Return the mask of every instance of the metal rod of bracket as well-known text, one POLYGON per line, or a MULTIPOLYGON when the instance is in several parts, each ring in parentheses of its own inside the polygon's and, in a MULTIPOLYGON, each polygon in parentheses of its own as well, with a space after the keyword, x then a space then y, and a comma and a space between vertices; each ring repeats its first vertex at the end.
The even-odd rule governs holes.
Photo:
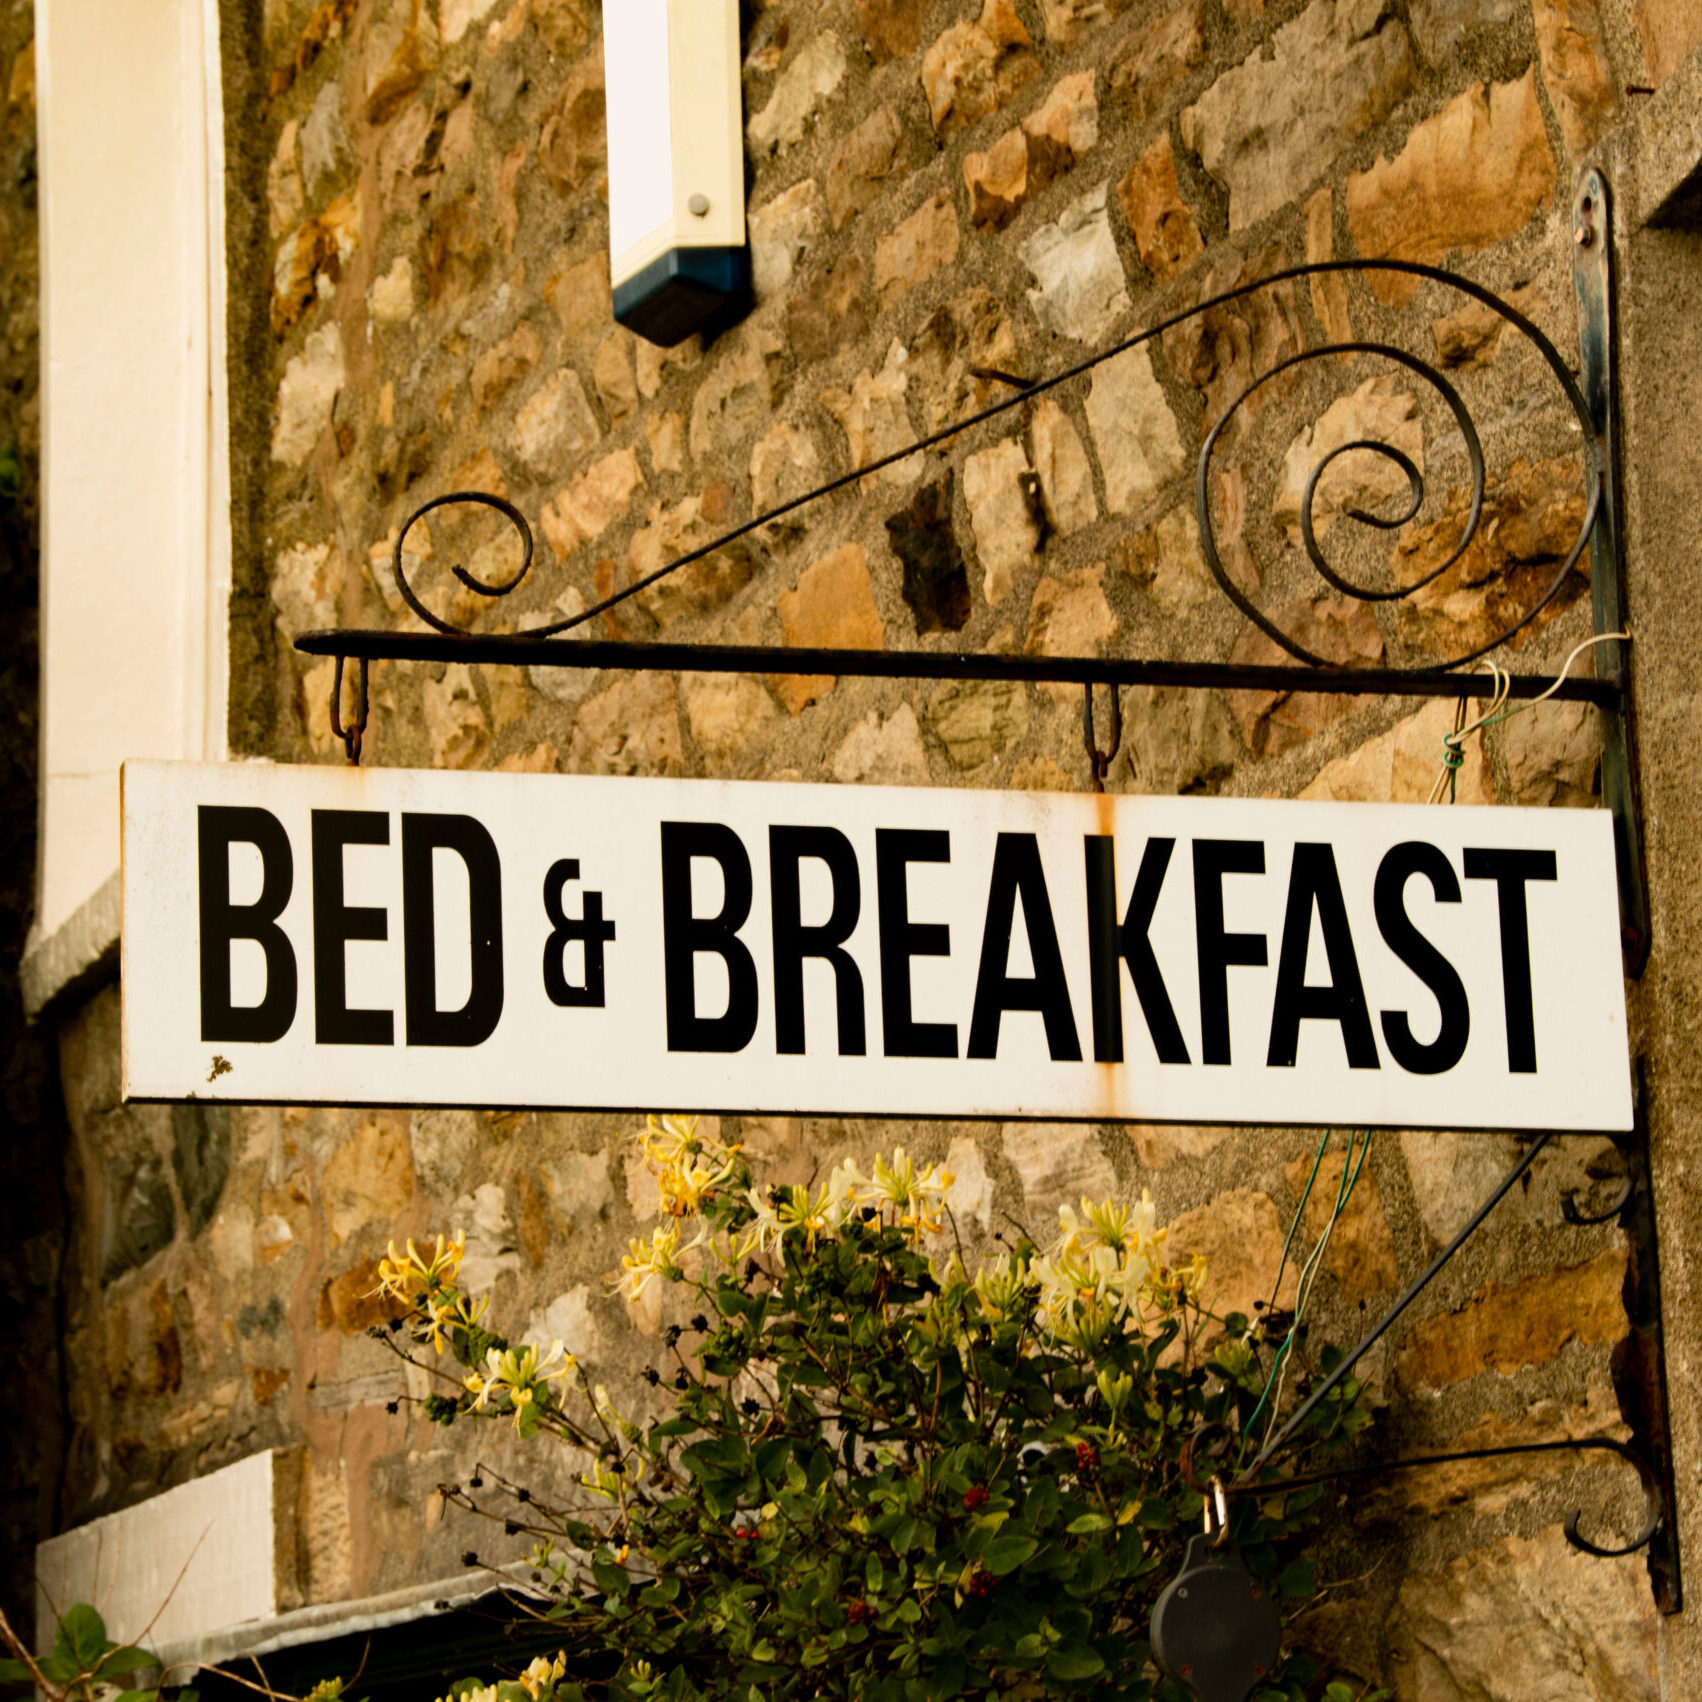
MULTIPOLYGON (((1105 686, 1134 685, 1360 696, 1492 699, 1496 684, 1489 675, 1390 669, 1321 669, 1308 666, 1186 662, 1124 657, 1063 657, 965 652, 885 651, 529 638, 522 634, 470 636, 358 629, 307 632, 294 642, 303 654, 375 661, 454 662, 597 670, 666 671, 997 681, 1105 686)), ((1618 686, 1608 678, 1568 677, 1552 692, 1554 699, 1611 706, 1618 702, 1618 686)), ((1551 675, 1513 675, 1508 690, 1515 700, 1543 696, 1555 683, 1551 675)))

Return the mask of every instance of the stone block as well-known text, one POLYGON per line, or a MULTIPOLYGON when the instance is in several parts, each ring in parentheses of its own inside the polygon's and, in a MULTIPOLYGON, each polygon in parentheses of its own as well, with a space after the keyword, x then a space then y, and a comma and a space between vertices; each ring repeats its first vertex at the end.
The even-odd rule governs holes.
POLYGON ((1175 418, 1154 375, 1147 345, 1141 345, 1097 366, 1084 407, 1103 475, 1107 511, 1115 516, 1133 513, 1153 502, 1165 483, 1182 470, 1185 458, 1175 418))
MULTIPOLYGON (((1105 567, 1103 563, 1040 578, 1031 600, 1025 649, 1028 654, 1055 656, 1095 656, 1118 631, 1118 622, 1107 601, 1104 588, 1105 567)), ((1060 699, 1073 701, 1079 698, 1079 688, 1071 685, 1042 688, 1060 699)))
POLYGON ((749 119, 745 130, 752 154, 759 160, 798 144, 814 125, 824 104, 840 91, 850 64, 841 38, 829 28, 811 37, 781 70, 765 105, 749 119))
POLYGON ((1098 107, 1095 72, 1091 69, 1062 77, 1041 105, 1022 121, 1021 129, 1027 143, 1029 192, 1033 194, 1076 166, 1098 140, 1098 107))
POLYGON ((1516 0, 1413 0, 1411 15, 1413 31, 1424 57, 1434 66, 1446 66, 1469 40, 1485 36, 1489 31, 1503 31, 1513 23, 1520 9, 1516 0))
POLYGON ((1003 1125, 1001 1139, 1004 1155, 1016 1171, 1023 1193, 1022 1225, 1041 1247, 1049 1244, 1059 1233, 1058 1211, 1064 1206, 1079 1209, 1083 1198, 1099 1201, 1120 1193, 1116 1172, 1103 1147, 1098 1130, 1090 1125, 1062 1123, 1010 1123, 1003 1125))
POLYGON ((913 389, 923 412, 926 431, 931 433, 984 409, 994 400, 1009 396, 1010 390, 1000 379, 977 376, 975 369, 1020 376, 1024 369, 1009 312, 1001 301, 978 284, 957 292, 930 317, 911 341, 908 366, 913 389))
POLYGON ((1591 1702, 1656 1702, 1660 1696, 1657 1621, 1645 1567, 1638 1556, 1606 1561, 1574 1551, 1556 1526, 1532 1538, 1510 1535, 1451 1561, 1441 1570, 1404 1579, 1387 1627, 1391 1656, 1402 1675, 1402 1694, 1417 1702, 1531 1702, 1535 1698, 1589 1698, 1591 1702))
POLYGON ((883 308, 890 308, 902 295, 952 263, 957 258, 960 236, 956 210, 949 195, 943 192, 930 197, 916 211, 876 242, 873 280, 883 308))
POLYGON ((967 1135, 952 1138, 943 1168, 955 1178, 943 1197, 958 1231, 964 1233, 978 1228, 982 1235, 991 1234, 995 1184, 986 1167, 985 1159, 978 1144, 967 1135))
POLYGON ((652 674, 617 683, 585 701, 575 719, 566 766, 570 772, 619 775, 646 774, 677 778, 685 768, 674 684, 667 676, 652 674))
POLYGON ((1164 614, 1177 618, 1185 617, 1217 595, 1216 583, 1203 556, 1197 519, 1189 505, 1179 505, 1165 514, 1154 526, 1135 532, 1117 548, 1115 562, 1164 614))
MULTIPOLYGON (((1375 665, 1382 660, 1385 646, 1370 605, 1350 598, 1325 596, 1314 599, 1302 598, 1267 611, 1274 624, 1313 655, 1340 666, 1375 665)), ((1226 695, 1247 747, 1256 756, 1274 756, 1293 748, 1352 710, 1351 700, 1315 693, 1235 691, 1226 695)), ((1293 665, 1295 658, 1250 623, 1231 651, 1237 663, 1293 665)))
MULTIPOLYGON (((784 503, 808 494, 820 482, 820 459, 814 438, 804 427, 791 423, 780 423, 772 427, 753 447, 750 466, 753 503, 756 512, 766 512, 784 503)), ((802 526, 807 518, 800 515, 797 525, 802 526)))
POLYGON ((825 174, 825 197, 834 230, 840 229, 848 219, 869 205, 899 166, 904 132, 899 116, 892 104, 883 104, 852 129, 831 155, 825 174))
POLYGON ((1019 440, 1010 439, 966 458, 963 470, 963 487, 983 576, 983 596, 994 606, 1010 593, 1017 578, 1033 561, 1040 546, 1040 531, 1036 518, 1038 483, 1019 440))
MULTIPOLYGON (((1276 1283, 1287 1225, 1273 1201, 1263 1192, 1242 1188, 1220 1194, 1209 1203, 1172 1219, 1164 1251, 1167 1262, 1178 1266, 1194 1255, 1202 1255, 1207 1262, 1206 1299, 1218 1313, 1240 1312, 1252 1319, 1272 1297, 1272 1285, 1276 1283)), ((1293 1307, 1298 1285, 1298 1262, 1292 1259, 1284 1269, 1274 1302, 1280 1308, 1293 1307)))
POLYGON ((278 392, 276 422, 271 448, 272 458, 294 468, 302 465, 331 420, 332 410, 346 377, 340 328, 333 322, 308 335, 301 352, 289 359, 278 392))
POLYGON ((542 509, 541 524, 558 562, 570 555, 582 543, 594 541, 629 511, 632 498, 645 483, 636 452, 628 446, 601 458, 564 488, 542 509))
MULTIPOLYGON (((668 573, 638 594, 640 605, 663 627, 720 608, 749 583, 757 571, 757 557, 749 538, 739 539, 668 573)), ((634 535, 628 554, 629 583, 643 580, 673 561, 712 542, 724 531, 729 487, 720 482, 670 508, 659 504, 651 511, 648 524, 634 535)))
MULTIPOLYGON (((1439 654, 1458 655, 1487 644, 1535 608, 1581 533, 1585 510, 1581 467, 1573 457, 1533 464, 1520 457, 1487 489, 1480 528, 1457 562, 1397 605, 1397 622, 1404 641, 1439 654)), ((1458 548, 1467 517, 1468 493, 1458 486, 1449 492, 1443 517, 1430 524, 1408 526, 1398 536, 1390 563, 1395 584, 1420 584, 1458 548)), ((1516 647, 1578 600, 1588 586, 1587 555, 1514 643, 1516 647)))
POLYGON ((606 185, 607 147, 606 95, 602 57, 598 54, 579 60, 566 79, 539 132, 538 164, 557 189, 570 196, 596 185, 606 185))
POLYGON ((814 178, 804 178, 750 213, 748 222, 753 284, 759 302, 782 294, 791 286, 797 267, 821 235, 826 218, 822 194, 814 178))
POLYGON ((713 465, 716 457, 767 423, 779 388, 778 362, 785 345, 773 332, 748 323, 739 334, 726 340, 731 345, 717 359, 700 384, 692 405, 689 444, 693 457, 703 466, 713 465))
POLYGON ((1491 1370, 1504 1377, 1551 1362, 1571 1343, 1608 1345, 1619 1341, 1630 1330, 1621 1296, 1627 1256, 1622 1247, 1602 1254, 1584 1265, 1564 1266, 1510 1283, 1491 1281, 1453 1312, 1423 1320, 1410 1329, 1395 1358, 1399 1381, 1406 1389, 1442 1389, 1491 1370))
POLYGON ((1112 57, 1107 76, 1107 101, 1136 128, 1169 111, 1174 97, 1205 58, 1204 0, 1185 0, 1182 4, 1151 19, 1130 35, 1112 57))
POLYGON ((1633 0, 1632 17, 1643 47, 1645 64, 1649 78, 1657 86, 1664 84, 1702 43, 1702 15, 1689 0, 1633 0))
POLYGON ((955 768, 970 772, 999 757, 1025 736, 1028 725, 1027 691, 1020 683, 1005 681, 949 681, 936 688, 926 710, 929 726, 944 746, 955 768))
POLYGON ((930 0, 856 0, 855 14, 858 26, 873 58, 878 62, 906 57, 920 46, 922 20, 930 0))
POLYGON ((1198 224, 1181 193, 1170 136, 1166 131, 1139 157, 1119 183, 1119 198, 1143 264, 1161 282, 1176 276, 1205 251, 1198 224))
MULTIPOLYGON (((1173 371, 1198 388, 1206 404, 1206 421, 1212 424, 1258 379, 1305 346, 1293 281, 1254 290, 1193 316, 1162 334, 1161 345, 1173 371)), ((1245 257, 1231 250, 1211 267, 1200 284, 1197 300, 1202 303, 1288 267, 1290 256, 1279 240, 1245 257)), ((1296 376, 1291 371, 1270 380, 1241 403, 1226 434, 1225 447, 1246 437, 1264 410, 1291 392, 1296 376)))
POLYGON ((1148 686, 1131 688, 1124 697, 1126 759, 1134 790, 1145 794, 1169 796, 1215 793, 1229 779, 1242 752, 1222 693, 1148 686))
POLYGON ((1382 0, 1313 0, 1303 13, 1278 29, 1270 41, 1216 81, 1181 117, 1182 139, 1230 194, 1229 223, 1232 232, 1258 223, 1297 197, 1328 170, 1354 138, 1387 116, 1415 82, 1416 70, 1405 26, 1382 0))
POLYGON ((1505 721, 1498 735, 1514 803, 1540 807, 1592 807, 1598 803, 1598 779, 1601 757, 1601 730, 1598 710, 1584 703, 1548 703, 1505 721))
POLYGON ((470 668, 465 663, 448 664, 440 681, 427 680, 421 689, 421 713, 435 768, 468 769, 480 766, 490 751, 491 729, 479 701, 470 668))
MULTIPOLYGON (((916 440, 905 399, 909 385, 907 352, 896 340, 889 348, 883 367, 877 372, 865 369, 853 379, 850 391, 834 389, 821 391, 818 399, 844 432, 852 467, 864 467, 897 451, 916 440)), ((881 471, 877 478, 887 485, 908 486, 921 472, 922 457, 910 456, 881 471)))
POLYGON ((321 1205, 333 1249, 370 1227, 378 1231, 380 1243, 391 1231, 392 1221, 413 1198, 415 1184, 406 1123, 401 1114, 371 1114, 327 1161, 321 1182, 321 1205))
POLYGON ((543 477, 559 476, 601 439, 601 432, 578 374, 570 368, 562 368, 548 376, 516 410, 509 439, 514 452, 533 473, 543 477))
MULTIPOLYGON (((1486 87, 1478 82, 1413 130, 1393 162, 1381 156, 1368 170, 1348 176, 1346 216, 1361 256, 1439 264, 1454 250, 1476 251, 1515 235, 1550 201, 1556 184, 1556 168, 1536 90, 1534 65, 1521 80, 1486 87)), ((1367 281, 1384 302, 1403 306, 1418 286, 1415 278, 1372 273, 1367 281)))
POLYGON ((1102 185, 1069 205, 1055 222, 1043 225, 1023 243, 1020 255, 1037 282, 1028 299, 1042 325, 1060 335, 1091 344, 1101 343, 1130 305, 1123 267, 1112 235, 1106 202, 1108 185, 1102 185))
POLYGON ((887 718, 872 710, 857 722, 835 750, 827 766, 834 779, 844 784, 925 785, 931 780, 919 724, 913 707, 904 702, 887 718))
POLYGON ((720 763, 737 757, 776 715, 776 708, 768 691, 757 680, 738 675, 687 673, 681 676, 680 685, 693 738, 706 757, 720 763))
MULTIPOLYGON (((542 338, 530 323, 524 323, 511 334, 480 355, 473 363, 469 381, 475 407, 483 413, 499 402, 513 385, 533 370, 543 353, 542 338)), ((411 313, 411 284, 409 309, 411 313)))
POLYGON ((786 306, 788 339, 799 362, 825 361, 860 340, 868 329, 872 318, 867 289, 867 270, 861 256, 853 252, 841 255, 814 281, 794 290, 786 306))
POLYGON ((1619 106, 1602 23, 1595 0, 1532 0, 1543 80, 1572 160, 1580 162, 1611 124, 1619 106))
POLYGON ((171 1106, 172 1165, 185 1215, 188 1236, 196 1237, 207 1227, 218 1208, 231 1166, 230 1107, 211 1103, 191 1103, 171 1106))
POLYGON ((1272 512, 1295 545, 1302 542, 1301 514, 1306 486, 1317 466, 1334 456, 1315 487, 1311 511, 1314 536, 1320 543, 1327 537, 1337 517, 1349 509, 1377 513, 1379 506, 1395 502, 1402 512, 1408 507, 1411 490, 1408 475, 1397 462, 1372 450, 1358 449, 1338 454, 1350 442, 1377 442, 1399 451, 1424 474, 1424 435, 1416 397, 1389 374, 1379 374, 1331 404, 1313 425, 1302 430, 1286 450, 1272 512))
POLYGON ((1091 464, 1072 419, 1051 395, 1037 402, 1030 423, 1029 438, 1032 461, 1039 479, 1047 523, 1052 531, 1063 537, 1094 523, 1099 517, 1091 464))
MULTIPOLYGON (((1349 754, 1331 760, 1299 795, 1303 798, 1330 801, 1426 803, 1442 769, 1443 737, 1455 727, 1456 707, 1452 700, 1437 700, 1415 715, 1409 716, 1349 754)), ((1455 776, 1453 801, 1463 805, 1494 803, 1493 784, 1484 758, 1481 738, 1473 737, 1463 743, 1465 762, 1455 776)), ((1468 706, 1468 719, 1486 711, 1487 703, 1468 706)))
MULTIPOLYGON (((873 597, 866 554, 859 544, 846 544, 807 568, 793 589, 780 594, 775 603, 787 646, 811 648, 884 649, 885 629, 873 597)), ((775 676, 769 683, 793 716, 834 687, 833 676, 775 676)))
MULTIPOLYGON (((1320 273, 1308 279, 1308 288, 1314 312, 1328 340, 1334 344, 1352 341, 1353 333, 1349 308, 1346 276, 1341 273, 1320 273)), ((1307 264, 1323 264, 1335 259, 1333 191, 1324 187, 1309 198, 1305 205, 1305 253, 1307 264)))
MULTIPOLYGON (((1446 368, 1494 365, 1502 336, 1509 328, 1509 321, 1483 303, 1468 299, 1457 309, 1432 321, 1432 333, 1440 363, 1446 368)), ((1530 286, 1505 292, 1504 298, 1512 307, 1534 319, 1542 313, 1546 305, 1540 293, 1530 286)))
POLYGON ((918 636, 933 631, 960 631, 970 618, 972 600, 965 559, 957 540, 952 516, 954 476, 949 468, 940 479, 920 488, 910 506, 888 517, 885 525, 891 547, 903 567, 901 595, 911 611, 918 636))
POLYGON ((1029 195, 1029 155, 1027 139, 1020 126, 1008 131, 986 151, 966 153, 961 167, 968 192, 971 222, 978 226, 997 231, 1012 222, 1029 195))
MULTIPOLYGON (((1398 1286, 1399 1275, 1394 1246, 1369 1158, 1331 1235, 1323 1259, 1350 1304, 1357 1304, 1398 1286)), ((1303 1231, 1315 1246, 1328 1228, 1342 1187, 1346 1154, 1329 1151, 1318 1166, 1316 1178, 1302 1217, 1303 1231)), ((1298 1201, 1312 1172, 1312 1157, 1303 1154, 1284 1168, 1291 1195, 1298 1201)))
POLYGON ((993 113, 1039 73, 1032 38, 1017 13, 1013 0, 986 0, 979 19, 953 25, 934 41, 922 58, 921 79, 935 133, 942 137, 993 113))

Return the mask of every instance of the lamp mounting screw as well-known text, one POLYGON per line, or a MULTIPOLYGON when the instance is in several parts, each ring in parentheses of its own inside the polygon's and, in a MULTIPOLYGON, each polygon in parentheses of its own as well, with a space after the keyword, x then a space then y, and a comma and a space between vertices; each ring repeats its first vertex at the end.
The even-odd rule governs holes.
POLYGON ((706 216, 710 209, 710 202, 707 196, 699 192, 690 196, 687 204, 689 212, 694 216, 700 218, 706 216))

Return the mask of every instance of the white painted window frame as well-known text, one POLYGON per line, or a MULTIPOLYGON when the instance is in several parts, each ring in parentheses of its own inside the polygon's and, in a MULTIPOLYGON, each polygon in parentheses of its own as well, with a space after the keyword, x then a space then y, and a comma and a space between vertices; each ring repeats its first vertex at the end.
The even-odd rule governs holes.
POLYGON ((38 195, 41 238, 42 475, 40 820, 35 918, 23 965, 26 1006, 34 1013, 110 958, 118 937, 119 765, 131 756, 221 761, 226 754, 230 564, 223 127, 218 0, 36 0, 38 195))

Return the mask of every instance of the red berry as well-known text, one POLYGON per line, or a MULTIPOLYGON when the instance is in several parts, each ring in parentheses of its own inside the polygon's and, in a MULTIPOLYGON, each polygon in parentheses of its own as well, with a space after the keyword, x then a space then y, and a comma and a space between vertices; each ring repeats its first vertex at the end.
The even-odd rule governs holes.
POLYGON ((1095 1470, 1100 1462, 1097 1448, 1091 1442, 1083 1441, 1076 1445, 1076 1462, 1078 1470, 1085 1472, 1095 1470))
POLYGON ((977 1510, 986 1504, 990 1498, 988 1490, 981 1486, 973 1486, 963 1495, 963 1505, 966 1510, 971 1511, 977 1510))

